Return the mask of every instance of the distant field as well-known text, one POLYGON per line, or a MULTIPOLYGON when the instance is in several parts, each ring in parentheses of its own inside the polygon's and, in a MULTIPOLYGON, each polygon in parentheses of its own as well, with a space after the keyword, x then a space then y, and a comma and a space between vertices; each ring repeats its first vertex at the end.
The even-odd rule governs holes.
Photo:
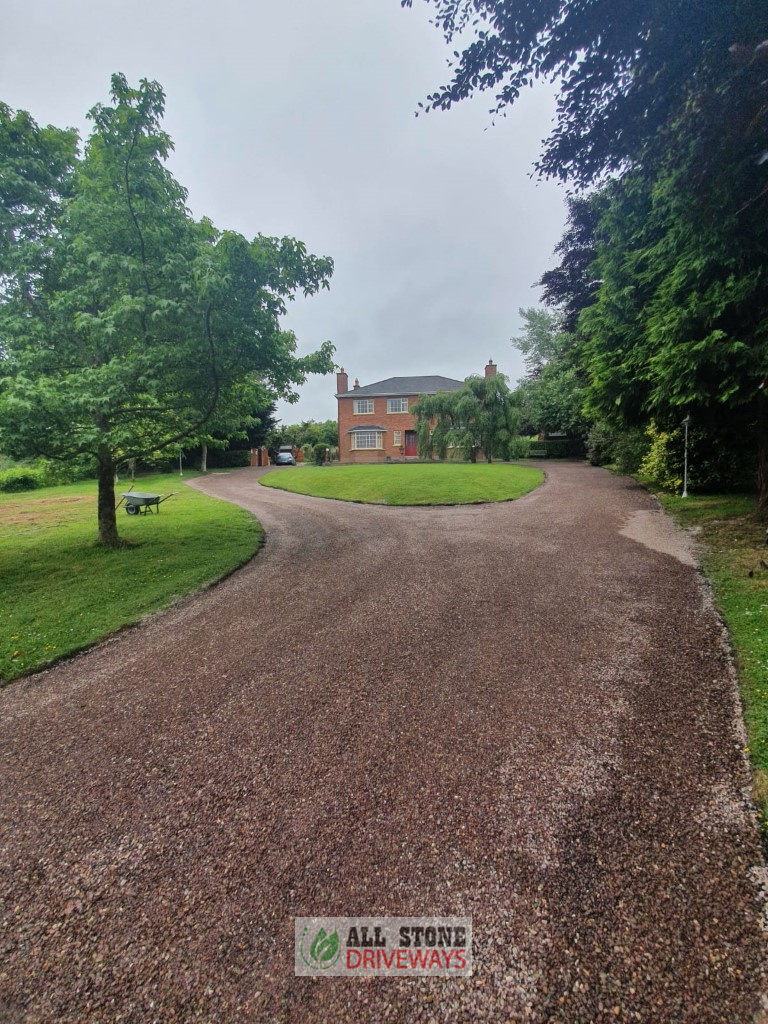
MULTIPOLYGON (((120 508, 117 513, 120 535, 137 546, 111 552, 96 544, 96 485, 94 481, 0 496, 0 583, 3 611, 0 623, 0 680, 8 681, 91 644, 229 572, 250 558, 260 548, 261 526, 246 511, 186 487, 176 474, 141 478, 136 489, 158 493, 178 492, 153 515, 129 516, 120 508)), ((117 488, 119 492, 130 489, 127 482, 117 488)))
POLYGON ((461 504, 502 501, 517 498, 533 489, 542 482, 544 475, 539 469, 499 463, 489 464, 389 464, 378 466, 338 466, 277 469, 261 478, 262 485, 313 496, 358 502, 399 506, 461 504))

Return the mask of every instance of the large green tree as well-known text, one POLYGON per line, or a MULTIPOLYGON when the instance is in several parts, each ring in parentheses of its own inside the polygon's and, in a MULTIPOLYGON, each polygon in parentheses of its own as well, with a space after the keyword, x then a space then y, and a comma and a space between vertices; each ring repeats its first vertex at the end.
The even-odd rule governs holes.
POLYGON ((329 285, 332 260, 310 256, 300 241, 259 236, 251 240, 231 231, 218 231, 208 220, 194 221, 185 205, 186 192, 165 167, 172 143, 162 128, 165 95, 157 82, 144 81, 133 89, 121 74, 112 78, 112 103, 92 108, 93 129, 80 158, 73 134, 39 128, 29 116, 0 109, 0 178, 3 234, 0 249, 0 448, 12 455, 37 454, 60 460, 88 453, 98 467, 98 524, 101 543, 118 545, 113 475, 119 461, 199 439, 216 426, 217 411, 229 421, 242 400, 244 414, 249 395, 242 382, 255 378, 270 397, 289 397, 310 372, 331 372, 333 347, 328 342, 310 356, 298 358, 295 335, 279 326, 288 301, 299 291, 307 295, 329 285))
POLYGON ((509 440, 518 431, 519 415, 515 399, 503 373, 485 377, 471 375, 465 379, 463 387, 454 391, 421 396, 411 409, 415 418, 419 440, 419 455, 430 458, 434 452, 443 459, 449 446, 460 450, 465 458, 475 463, 478 452, 482 452, 488 462, 506 457, 509 440))
POLYGON ((521 415, 523 429, 527 432, 564 432, 574 438, 584 438, 588 425, 582 414, 584 395, 584 382, 578 367, 578 353, 574 346, 574 336, 564 329, 565 316, 557 310, 531 307, 518 309, 524 325, 521 333, 512 339, 512 343, 523 355, 528 372, 518 385, 515 392, 521 415))
POLYGON ((689 410, 703 423, 724 419, 759 435, 758 479, 760 511, 768 517, 768 360, 765 274, 768 246, 768 9, 764 0, 684 0, 672 5, 656 0, 551 0, 430 0, 446 38, 460 40, 451 82, 428 98, 428 107, 446 108, 479 90, 494 89, 497 111, 516 101, 522 88, 540 76, 558 84, 558 117, 537 166, 540 173, 587 187, 615 178, 601 198, 610 201, 595 268, 588 263, 594 204, 577 211, 584 225, 583 237, 563 241, 572 263, 544 281, 547 298, 569 313, 584 311, 572 326, 588 342, 579 359, 590 375, 588 406, 603 418, 631 423, 652 417, 677 423, 689 410), (576 303, 569 306, 555 298, 559 290, 576 303))
POLYGON ((568 216, 566 228, 553 253, 560 258, 557 265, 543 274, 537 283, 542 289, 542 299, 546 306, 558 311, 561 317, 559 326, 561 330, 572 334, 576 334, 580 312, 594 302, 599 284, 592 269, 596 256, 596 232, 605 203, 603 192, 597 191, 586 195, 572 195, 567 198, 568 216))
POLYGON ((280 445, 289 444, 300 448, 307 445, 321 445, 331 448, 337 448, 339 443, 338 422, 335 418, 324 421, 305 420, 297 424, 276 425, 271 434, 269 440, 270 447, 277 449, 280 445))
POLYGON ((725 427, 742 433, 741 448, 757 439, 759 512, 768 516, 768 428, 765 387, 768 370, 768 234, 763 223, 741 216, 734 202, 741 189, 722 174, 706 192, 693 194, 680 187, 681 171, 670 170, 653 179, 636 172, 612 187, 611 203, 601 223, 596 266, 601 283, 595 304, 583 311, 579 324, 586 338, 581 356, 589 377, 586 399, 588 410, 594 417, 619 425, 647 423, 650 419, 672 428, 689 413, 700 430, 715 439, 725 427))

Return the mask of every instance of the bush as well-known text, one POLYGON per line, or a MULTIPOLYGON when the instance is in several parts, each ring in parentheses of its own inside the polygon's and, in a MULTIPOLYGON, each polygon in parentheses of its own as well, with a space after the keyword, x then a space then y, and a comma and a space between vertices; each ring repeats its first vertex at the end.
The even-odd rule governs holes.
POLYGON ((645 431, 649 442, 649 448, 641 462, 639 474, 661 489, 674 492, 682 487, 683 479, 684 441, 683 432, 678 429, 668 432, 658 430, 653 423, 645 431))
POLYGON ((330 447, 324 443, 316 443, 312 449, 312 459, 315 465, 324 465, 326 452, 330 447))
POLYGON ((603 466, 613 461, 613 435, 605 423, 595 423, 589 430, 586 441, 586 454, 589 461, 593 466, 603 466))
MULTIPOLYGON (((249 449, 229 449, 216 451, 215 457, 213 461, 213 466, 221 468, 241 468, 250 466, 251 453, 249 449)), ((209 465, 211 453, 209 449, 209 465)))
MULTIPOLYGON (((707 426, 702 428, 693 427, 689 431, 688 460, 688 489, 700 493, 723 493, 755 490, 755 459, 754 442, 752 437, 707 426)), ((678 428, 665 433, 652 424, 645 433, 651 445, 640 466, 639 473, 651 483, 663 490, 679 491, 683 484, 685 449, 684 429, 678 428)))
POLYGON ((515 436, 509 441, 507 457, 511 460, 518 460, 528 458, 531 442, 529 438, 522 436, 515 436))
MULTIPOLYGON (((146 454, 136 460, 136 473, 150 472, 155 473, 164 473, 179 472, 179 459, 178 450, 174 455, 165 450, 146 454)), ((198 453, 193 449, 183 451, 183 468, 189 468, 198 453)))
POLYGON ((637 473, 650 447, 650 440, 646 432, 640 428, 630 428, 615 433, 611 444, 612 454, 611 461, 615 463, 617 469, 620 473, 629 475, 637 473))
POLYGON ((13 468, 0 472, 0 492, 13 493, 36 489, 46 486, 47 482, 44 470, 40 468, 13 468))
POLYGON ((740 446, 726 446, 704 439, 695 431, 691 431, 689 442, 689 485, 701 493, 754 492, 756 485, 756 454, 753 449, 752 438, 743 438, 740 446))
POLYGON ((318 466, 324 464, 326 450, 330 449, 330 445, 324 442, 318 442, 314 444, 307 443, 301 446, 301 451, 304 457, 304 461, 307 463, 311 462, 318 466))

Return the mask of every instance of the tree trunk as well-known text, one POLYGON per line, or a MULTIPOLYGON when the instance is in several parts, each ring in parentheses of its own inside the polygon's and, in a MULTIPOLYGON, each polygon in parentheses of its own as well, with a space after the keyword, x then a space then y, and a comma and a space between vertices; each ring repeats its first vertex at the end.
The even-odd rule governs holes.
POLYGON ((757 477, 758 493, 757 515, 761 520, 768 521, 768 396, 760 392, 758 396, 758 469, 757 477))
POLYGON ((208 448, 207 443, 203 442, 201 444, 201 472, 206 474, 207 470, 207 460, 208 448))
POLYGON ((120 539, 117 532, 115 502, 115 464, 110 455, 105 454, 99 458, 98 467, 98 514, 99 542, 105 546, 114 548, 120 546, 120 539))

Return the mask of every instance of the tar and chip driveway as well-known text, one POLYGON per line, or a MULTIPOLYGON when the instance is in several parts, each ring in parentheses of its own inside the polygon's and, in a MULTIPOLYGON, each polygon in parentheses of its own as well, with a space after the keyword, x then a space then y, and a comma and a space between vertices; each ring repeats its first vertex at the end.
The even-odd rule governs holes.
POLYGON ((15 683, 0 694, 0 1022, 99 1022, 296 1022, 529 1021, 574 1024, 621 1021, 747 1024, 758 1017, 767 955, 756 885, 761 857, 752 821, 734 690, 719 626, 686 553, 650 497, 632 483, 584 465, 550 464, 545 486, 513 504, 441 509, 392 509, 322 501, 260 487, 252 469, 208 478, 199 487, 253 509, 267 529, 266 548, 248 567, 209 592, 52 671, 15 683), (294 916, 472 915, 475 974, 456 980, 294 978, 294 916))

